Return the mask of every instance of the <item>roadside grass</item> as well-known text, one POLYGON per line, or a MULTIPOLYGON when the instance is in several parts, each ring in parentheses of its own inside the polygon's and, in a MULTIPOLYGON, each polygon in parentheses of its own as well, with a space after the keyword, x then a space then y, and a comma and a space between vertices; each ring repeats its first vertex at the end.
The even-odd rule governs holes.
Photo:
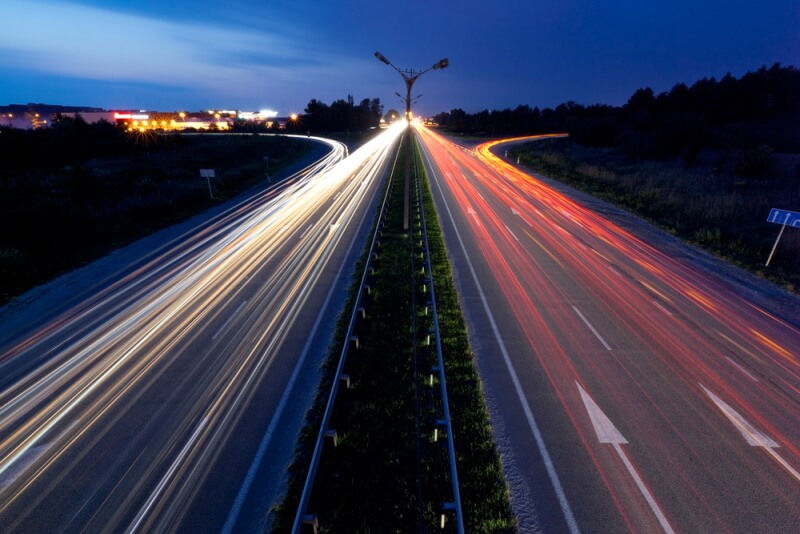
POLYGON ((304 141, 283 137, 220 135, 171 136, 157 141, 151 139, 142 154, 79 160, 67 166, 26 165, 6 172, 0 181, 0 305, 6 303, 30 288, 102 256, 112 250, 212 207, 258 184, 267 184, 264 156, 270 155, 270 174, 275 175, 312 150, 312 145, 304 141), (198 175, 201 168, 215 169, 216 178, 212 179, 213 199, 209 198, 208 183, 198 175))
MULTIPOLYGON (((425 342, 431 320, 425 304, 416 217, 408 235, 401 230, 403 150, 391 182, 387 216, 380 222, 375 220, 373 231, 380 225, 378 256, 371 261, 370 292, 365 308, 366 318, 358 324, 359 349, 349 349, 345 371, 350 376, 351 388, 339 390, 332 420, 338 436, 338 446, 325 445, 310 505, 319 520, 321 532, 411 532, 437 530, 442 503, 452 500, 446 446, 440 436, 436 443, 432 434, 437 416, 442 417, 437 381, 431 382, 435 351, 425 342)), ((493 441, 486 410, 448 260, 426 178, 421 176, 436 298, 466 532, 514 532, 516 523, 509 506, 509 496, 493 441)), ((282 503, 272 512, 271 529, 276 532, 290 532, 319 428, 358 289, 356 281, 340 320, 323 372, 323 378, 313 407, 309 411, 289 473, 288 489, 282 503)), ((367 264, 367 246, 356 269, 361 273, 367 264)), ((415 149, 414 166, 422 173, 421 159, 415 149)), ((452 529, 455 521, 450 516, 447 529, 452 529)))
POLYGON ((800 210, 800 191, 790 169, 783 175, 767 178, 745 178, 726 171, 725 154, 708 155, 705 162, 688 167, 681 161, 632 160, 610 149, 584 147, 567 139, 548 139, 522 145, 511 150, 510 155, 533 170, 615 204, 650 221, 669 232, 757 275, 772 281, 795 293, 800 292, 800 232, 785 232, 770 267, 764 265, 780 227, 765 221, 772 207, 800 210))

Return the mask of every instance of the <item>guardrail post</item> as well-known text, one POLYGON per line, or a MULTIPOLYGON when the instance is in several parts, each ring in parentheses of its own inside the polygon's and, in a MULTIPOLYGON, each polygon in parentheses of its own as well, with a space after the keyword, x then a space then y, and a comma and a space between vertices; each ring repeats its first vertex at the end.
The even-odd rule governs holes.
POLYGON ((346 389, 350 389, 351 387, 351 381, 349 375, 350 374, 342 374, 339 376, 339 380, 345 384, 346 389))
POLYGON ((338 447, 338 435, 336 430, 334 429, 330 429, 325 431, 325 437, 331 438, 334 447, 338 447))
POLYGON ((319 528, 319 523, 316 514, 309 514, 304 516, 302 520, 302 524, 310 526, 313 534, 318 534, 319 528))
POLYGON ((431 369, 430 378, 429 382, 431 387, 434 385, 434 376, 440 372, 440 367, 436 366, 431 369))
POLYGON ((450 502, 442 504, 442 510, 440 522, 440 528, 444 530, 445 526, 447 516, 447 512, 451 512, 455 511, 455 503, 450 502))
POLYGON ((438 419, 436 422, 436 425, 434 429, 434 442, 438 441, 439 428, 440 426, 445 428, 446 430, 447 426, 447 421, 442 419, 438 419))

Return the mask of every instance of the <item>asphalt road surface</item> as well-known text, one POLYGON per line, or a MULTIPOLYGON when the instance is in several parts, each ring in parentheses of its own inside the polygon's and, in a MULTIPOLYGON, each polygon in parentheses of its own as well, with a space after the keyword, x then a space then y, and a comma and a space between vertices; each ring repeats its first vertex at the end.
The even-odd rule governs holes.
POLYGON ((474 149, 456 144, 429 130, 418 126, 418 137, 454 268, 510 489, 522 531, 619 532, 797 532, 800 525, 800 335, 796 317, 781 318, 725 282, 724 277, 679 260, 585 207, 505 161, 484 144, 474 149))
POLYGON ((262 529, 270 506, 280 492, 302 418, 315 392, 322 360, 368 227, 383 177, 393 157, 399 130, 387 130, 346 158, 344 145, 332 142, 329 156, 285 181, 230 208, 200 226, 178 236, 89 289, 81 288, 81 298, 67 305, 54 301, 47 321, 29 325, 0 349, 0 530, 7 532, 255 531, 262 529))

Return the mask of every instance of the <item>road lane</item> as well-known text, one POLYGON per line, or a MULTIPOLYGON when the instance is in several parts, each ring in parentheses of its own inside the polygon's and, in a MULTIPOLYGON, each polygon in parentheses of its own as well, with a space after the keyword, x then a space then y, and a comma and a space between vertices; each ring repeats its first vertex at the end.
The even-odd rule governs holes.
POLYGON ((554 484, 542 484, 541 469, 535 464, 543 459, 523 418, 524 405, 534 413, 568 503, 581 530, 690 531, 783 531, 800 521, 800 486, 792 473, 800 467, 800 361, 800 330, 731 290, 725 283, 675 259, 493 155, 491 143, 471 150, 447 141, 428 129, 417 129, 469 321, 496 428, 523 530, 569 523, 564 506, 555 506, 554 484), (752 448, 705 390, 712 391, 780 447, 752 448), (599 440, 584 393, 629 443, 605 444, 599 440), (493 320, 508 350, 511 363, 498 366, 498 350, 486 323, 493 320), (511 371, 525 388, 521 399, 508 394, 511 371), (473 304, 477 288, 486 294, 488 312, 473 304))
POLYGON ((342 274, 345 263, 353 266, 380 184, 399 132, 389 129, 345 159, 345 147, 335 143, 329 157, 270 190, 229 209, 198 230, 170 242, 53 319, 10 341, 0 353, 0 520, 4 529, 30 531, 219 531, 225 523, 272 418, 281 416, 282 435, 271 452, 277 465, 255 466, 260 490, 243 495, 251 498, 241 521, 262 521, 284 478, 284 469, 318 377, 318 368, 348 281, 342 274), (306 348, 314 354, 300 368, 297 364, 306 348), (291 376, 294 391, 285 390, 291 376))

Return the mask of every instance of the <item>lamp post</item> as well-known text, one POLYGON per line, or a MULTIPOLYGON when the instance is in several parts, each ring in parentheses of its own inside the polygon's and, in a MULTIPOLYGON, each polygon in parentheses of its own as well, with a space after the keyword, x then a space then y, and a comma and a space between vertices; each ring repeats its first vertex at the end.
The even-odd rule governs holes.
POLYGON ((401 69, 394 65, 382 54, 376 51, 374 55, 378 60, 390 66, 400 74, 404 81, 406 86, 406 96, 404 99, 406 108, 405 113, 407 123, 406 140, 405 138, 406 148, 404 171, 404 196, 403 219, 403 231, 407 233, 409 229, 410 163, 411 153, 410 125, 411 116, 412 90, 414 84, 419 77, 432 70, 440 70, 448 67, 450 61, 446 58, 442 59, 430 67, 421 71, 416 71, 412 69, 401 69))
POLYGON ((413 86, 417 79, 422 75, 432 70, 440 70, 449 66, 449 61, 446 57, 430 67, 421 71, 416 71, 412 69, 400 69, 390 62, 384 55, 379 52, 375 52, 375 57, 380 61, 390 66, 398 72, 404 80, 407 89, 405 98, 406 110, 406 119, 410 122, 411 114, 411 107, 412 99, 411 94, 413 86))

